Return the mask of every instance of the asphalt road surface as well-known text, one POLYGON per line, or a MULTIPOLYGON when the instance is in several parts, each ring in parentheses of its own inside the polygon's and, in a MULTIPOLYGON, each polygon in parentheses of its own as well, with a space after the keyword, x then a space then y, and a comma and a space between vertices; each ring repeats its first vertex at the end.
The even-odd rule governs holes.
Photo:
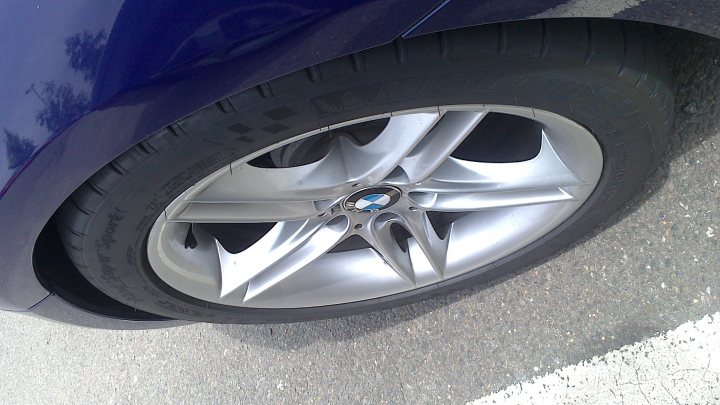
POLYGON ((595 233, 561 254, 504 282, 393 310, 334 320, 271 326, 194 325, 150 331, 102 331, 57 324, 18 314, 0 313, 0 401, 7 403, 171 402, 296 403, 466 403, 512 385, 640 341, 720 311, 720 104, 720 48, 711 42, 684 35, 669 46, 682 52, 670 62, 679 87, 677 131, 666 164, 651 178, 631 205, 610 217, 604 231, 595 233))

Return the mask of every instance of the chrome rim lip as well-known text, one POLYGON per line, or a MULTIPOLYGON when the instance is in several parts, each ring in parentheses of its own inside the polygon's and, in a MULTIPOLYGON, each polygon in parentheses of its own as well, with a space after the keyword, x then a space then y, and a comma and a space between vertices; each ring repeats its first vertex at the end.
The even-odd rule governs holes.
MULTIPOLYGON (((148 259, 153 270, 168 285, 185 294, 207 301, 233 306, 257 308, 303 308, 348 303, 402 293, 456 277, 512 254, 547 234, 571 216, 589 197, 597 184, 602 170, 602 152, 595 138, 582 126, 568 119, 549 112, 523 107, 496 105, 454 105, 410 110, 376 115, 334 125, 305 133, 255 152, 209 175, 175 199, 157 219, 148 237, 148 259), (294 271, 279 283, 248 300, 251 288, 249 281, 235 293, 221 295, 223 261, 233 257, 218 253, 219 246, 212 237, 200 229, 195 232, 200 245, 189 254, 186 249, 180 249, 188 225, 166 220, 197 193, 253 159, 274 149, 325 131, 371 120, 435 112, 472 111, 505 113, 535 120, 544 126, 555 150, 564 160, 583 163, 572 169, 582 180, 583 185, 564 187, 576 197, 571 200, 524 206, 515 206, 475 211, 455 223, 447 242, 446 262, 441 273, 423 255, 423 250, 412 237, 408 242, 408 261, 412 266, 412 280, 383 266, 391 266, 386 258, 373 249, 323 254, 309 265, 294 271)), ((359 233, 351 228, 359 224, 372 229, 366 213, 328 212, 331 218, 347 217, 347 224, 338 222, 338 232, 359 233)), ((409 186, 385 181, 375 187, 391 186, 400 190, 405 200, 396 207, 387 207, 374 214, 395 213, 412 205, 422 205, 422 201, 407 201, 416 190, 409 186)), ((341 207, 353 193, 337 196, 341 207)))

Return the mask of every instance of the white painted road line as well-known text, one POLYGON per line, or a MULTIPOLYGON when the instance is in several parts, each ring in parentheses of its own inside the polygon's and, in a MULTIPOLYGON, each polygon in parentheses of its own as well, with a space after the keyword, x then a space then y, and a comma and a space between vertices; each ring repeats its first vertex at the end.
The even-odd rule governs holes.
POLYGON ((626 404, 720 404, 720 312, 697 321, 684 323, 674 330, 610 352, 579 364, 565 367, 547 375, 513 385, 503 390, 474 401, 470 405, 503 404, 626 404))

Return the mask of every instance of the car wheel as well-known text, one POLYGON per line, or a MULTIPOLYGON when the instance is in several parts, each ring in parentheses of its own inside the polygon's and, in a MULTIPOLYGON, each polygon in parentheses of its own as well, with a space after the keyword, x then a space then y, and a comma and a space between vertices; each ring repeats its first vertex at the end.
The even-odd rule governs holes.
POLYGON ((644 25, 606 21, 558 20, 492 25, 416 37, 348 56, 281 77, 213 104, 155 133, 101 169, 72 195, 56 214, 67 253, 80 272, 102 292, 137 309, 175 318, 214 322, 284 322, 333 317, 401 305, 498 278, 563 249, 618 210, 656 166, 666 148, 673 119, 673 96, 662 57, 651 30, 644 25))

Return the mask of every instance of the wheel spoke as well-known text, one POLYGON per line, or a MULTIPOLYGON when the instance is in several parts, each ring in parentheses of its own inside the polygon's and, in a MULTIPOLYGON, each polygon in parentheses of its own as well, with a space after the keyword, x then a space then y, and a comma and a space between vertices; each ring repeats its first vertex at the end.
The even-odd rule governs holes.
POLYGON ((526 190, 519 190, 507 192, 477 193, 421 193, 411 194, 409 198, 413 203, 424 210, 444 212, 454 212, 473 211, 497 208, 533 205, 575 200, 574 196, 561 188, 526 190))
POLYGON ((451 111, 445 113, 442 118, 427 136, 399 163, 402 173, 395 178, 389 179, 388 183, 416 183, 426 179, 439 167, 473 130, 485 116, 487 112, 475 111, 451 111))
POLYGON ((401 161, 409 155, 413 150, 433 128, 440 119, 440 113, 413 113, 391 117, 385 129, 374 139, 370 143, 360 146, 346 138, 341 138, 339 141, 342 159, 351 180, 362 182, 365 186, 374 185, 383 180, 398 167, 401 161))
POLYGON ((318 219, 283 222, 279 223, 257 242, 244 251, 234 254, 228 252, 217 242, 217 246, 221 265, 221 287, 220 298, 224 297, 248 283, 244 300, 249 300, 270 288, 328 251, 348 235, 349 221, 347 217, 341 216, 328 221, 318 219))
POLYGON ((193 201, 182 203, 173 211, 167 214, 168 222, 210 223, 249 223, 290 221, 310 218, 324 214, 328 208, 336 203, 339 199, 315 201, 281 201, 273 203, 245 202, 215 202, 193 201))
POLYGON ((187 199, 194 201, 208 203, 268 203, 327 200, 336 198, 345 192, 348 181, 342 165, 332 154, 337 148, 337 143, 329 155, 318 161, 310 164, 295 167, 281 168, 259 168, 246 163, 235 166, 228 172, 200 187, 200 190, 187 199))
POLYGON ((366 240, 381 257, 387 265, 408 283, 415 285, 415 278, 409 253, 401 248, 391 231, 391 225, 394 223, 399 223, 399 219, 395 217, 389 218, 384 218, 381 216, 373 221, 369 225, 357 230, 357 234, 366 240))
POLYGON ((540 151, 535 158, 523 162, 501 163, 471 162, 450 157, 435 171, 427 181, 413 187, 408 197, 412 203, 423 209, 439 211, 469 211, 493 208, 539 204, 574 200, 573 190, 587 186, 587 183, 569 169, 558 155, 546 135, 543 133, 540 151))
POLYGON ((442 279, 444 276, 444 271, 446 263, 447 241, 440 238, 437 234, 426 212, 420 210, 408 211, 402 215, 403 224, 406 229, 415 240, 422 251, 438 277, 442 279))

